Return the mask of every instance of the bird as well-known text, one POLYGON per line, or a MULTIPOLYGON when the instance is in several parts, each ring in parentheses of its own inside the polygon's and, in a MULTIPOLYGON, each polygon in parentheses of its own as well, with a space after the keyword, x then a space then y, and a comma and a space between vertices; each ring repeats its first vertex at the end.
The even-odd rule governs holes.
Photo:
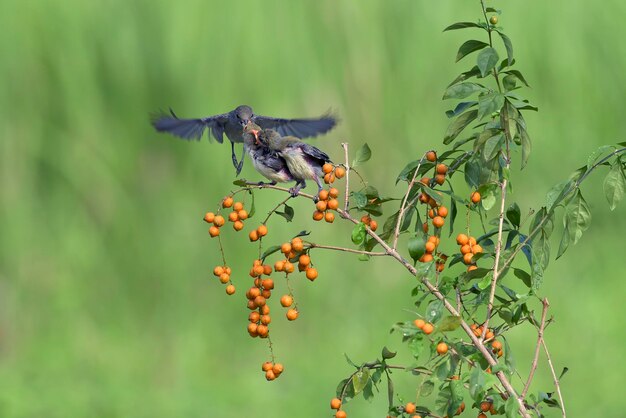
POLYGON ((205 129, 209 129, 210 133, 219 143, 223 142, 224 133, 231 142, 231 151, 232 161, 238 176, 241 171, 245 154, 245 149, 238 163, 235 153, 235 143, 243 143, 242 135, 244 126, 251 121, 263 129, 268 128, 276 129, 282 135, 289 135, 301 138, 313 137, 328 132, 337 124, 337 118, 329 113, 317 118, 286 119, 257 115, 249 105, 241 105, 229 112, 204 118, 186 119, 179 118, 170 108, 170 114, 161 112, 153 115, 150 122, 158 132, 166 132, 186 140, 200 140, 204 133, 205 129))
POLYGON ((267 144, 260 142, 258 133, 262 131, 261 127, 250 121, 243 129, 243 133, 244 149, 249 156, 254 168, 265 177, 271 181, 271 183, 258 182, 259 186, 267 184, 272 185, 293 181, 295 181, 287 166, 286 161, 275 152, 271 150, 267 144))
POLYGON ((328 155, 319 149, 311 145, 307 144, 292 136, 283 136, 274 129, 264 129, 259 136, 259 140, 284 159, 291 174, 297 183, 295 187, 290 190, 293 196, 297 195, 300 190, 306 186, 306 180, 310 179, 315 181, 318 187, 318 194, 323 188, 320 178, 323 176, 322 166, 326 163, 331 161, 328 155))

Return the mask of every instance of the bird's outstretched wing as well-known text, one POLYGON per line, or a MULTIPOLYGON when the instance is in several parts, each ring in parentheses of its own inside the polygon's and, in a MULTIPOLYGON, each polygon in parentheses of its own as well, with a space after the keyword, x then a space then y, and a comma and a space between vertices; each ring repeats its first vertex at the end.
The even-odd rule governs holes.
POLYGON ((319 149, 315 147, 305 143, 300 143, 299 146, 303 153, 320 161, 323 163, 331 161, 328 155, 319 149))
POLYGON ((164 113, 163 112, 152 115, 151 122, 155 129, 160 132, 166 132, 186 140, 200 140, 206 128, 210 128, 210 133, 219 143, 223 143, 223 137, 225 126, 228 120, 228 114, 223 114, 195 119, 179 119, 174 112, 170 109, 170 114, 164 113))
POLYGON ((327 113, 320 118, 292 119, 283 119, 257 115, 253 117, 254 122, 263 128, 270 128, 274 129, 280 134, 284 136, 289 135, 301 138, 314 137, 327 132, 333 128, 337 123, 337 118, 327 113))

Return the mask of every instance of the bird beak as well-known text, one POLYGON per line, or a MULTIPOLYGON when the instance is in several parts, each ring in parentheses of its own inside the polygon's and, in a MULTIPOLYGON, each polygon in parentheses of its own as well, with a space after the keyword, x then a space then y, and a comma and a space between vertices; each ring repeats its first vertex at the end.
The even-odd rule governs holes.
POLYGON ((260 142, 258 137, 259 131, 254 129, 250 131, 255 138, 257 146, 258 145, 260 145, 260 142))

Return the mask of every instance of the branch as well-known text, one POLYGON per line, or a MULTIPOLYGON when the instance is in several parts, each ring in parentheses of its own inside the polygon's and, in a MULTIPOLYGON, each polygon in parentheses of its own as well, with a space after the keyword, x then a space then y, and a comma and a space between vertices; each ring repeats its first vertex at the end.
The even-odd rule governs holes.
POLYGON ((526 383, 520 396, 523 400, 525 398, 527 393, 529 389, 535 373, 537 367, 540 348, 541 344, 543 341, 543 335, 544 333, 546 316, 549 305, 547 298, 542 299, 542 309, 541 320, 540 324, 538 328, 538 337, 535 349, 535 352, 530 371, 528 379, 526 383))
POLYGON ((566 414, 565 407, 563 399, 560 388, 559 380, 557 376, 550 356, 545 340, 542 340, 542 345, 544 349, 554 382, 559 399, 563 418, 566 418, 566 414))
POLYGON ((385 256, 389 254, 383 252, 373 252, 342 247, 325 245, 318 244, 314 243, 310 243, 309 248, 314 249, 314 248, 325 249, 340 251, 358 254, 372 256, 385 256))
POLYGON ((407 190, 403 199, 398 215, 398 217, 394 231, 393 238, 394 236, 392 248, 395 249, 397 245, 400 229, 403 219, 405 213, 407 200, 411 190, 415 184, 415 180, 418 174, 418 172, 425 157, 425 153, 421 158, 415 170, 412 178, 408 185, 407 190))

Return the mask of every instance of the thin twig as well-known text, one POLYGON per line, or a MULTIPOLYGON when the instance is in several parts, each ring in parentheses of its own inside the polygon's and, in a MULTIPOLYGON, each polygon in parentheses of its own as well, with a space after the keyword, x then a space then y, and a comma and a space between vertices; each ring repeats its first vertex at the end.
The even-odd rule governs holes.
POLYGON ((312 248, 326 249, 346 252, 364 255, 373 256, 387 256, 388 254, 384 252, 373 252, 343 247, 324 245, 314 243, 310 243, 308 248, 314 249, 312 248))
POLYGON ((559 399, 563 418, 566 418, 566 414, 565 407, 561 391, 560 386, 559 380, 557 376, 546 344, 545 339, 542 339, 542 345, 544 349, 552 376, 553 376, 554 382, 559 399))
POLYGON ((394 236, 392 248, 395 249, 398 241, 400 229, 403 219, 405 213, 407 200, 410 193, 415 183, 416 178, 419 170, 424 159, 426 154, 424 154, 421 158, 415 170, 412 178, 408 185, 407 190, 403 199, 400 209, 398 213, 398 217, 394 231, 393 238, 394 236))
POLYGON ((345 184, 345 190, 344 207, 344 211, 348 212, 349 206, 349 179, 350 171, 348 151, 348 143, 341 143, 341 145, 344 150, 344 154, 345 164, 344 162, 346 172, 345 179, 346 177, 345 184))
POLYGON ((537 334, 538 334, 534 357, 531 366, 528 379, 520 395, 521 398, 524 399, 529 389, 535 373, 538 364, 538 360, 540 348, 543 338, 545 326, 545 322, 547 313, 549 307, 549 303, 546 297, 542 301, 542 309, 541 320, 539 325, 537 334))

